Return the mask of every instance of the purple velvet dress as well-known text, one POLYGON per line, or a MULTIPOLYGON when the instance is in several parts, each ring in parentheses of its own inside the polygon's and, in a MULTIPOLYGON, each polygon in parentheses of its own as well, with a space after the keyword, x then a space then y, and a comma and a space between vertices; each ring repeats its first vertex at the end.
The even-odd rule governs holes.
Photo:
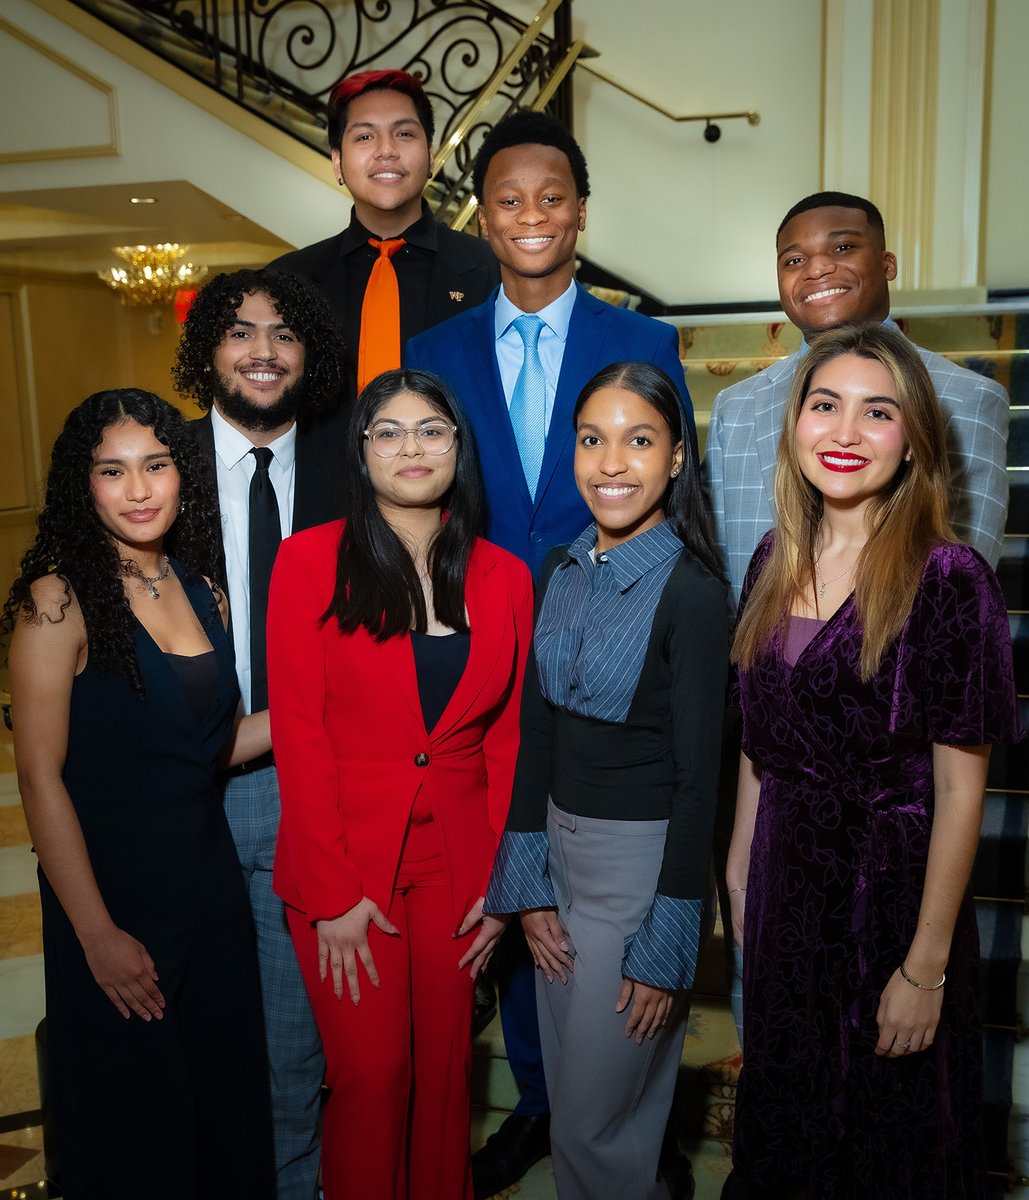
MULTIPOLYGON (((916 928, 933 817, 932 743, 975 746, 1019 737, 1007 616, 996 578, 974 549, 944 545, 930 554, 909 618, 873 680, 861 683, 858 667, 862 635, 851 596, 788 667, 781 644, 739 679, 744 751, 763 771, 748 882, 744 951, 745 1059, 737 1096, 734 1164, 739 1176, 769 1186, 795 1181, 819 1200, 897 1200, 981 1197, 986 1193, 980 1130, 981 1042, 977 1000, 978 938, 971 898, 966 895, 956 923, 938 1033, 930 1050, 896 1059, 875 1057, 877 1008, 882 990, 904 957, 916 928)), ((753 582, 771 547, 767 536, 753 558, 748 582, 753 582)))

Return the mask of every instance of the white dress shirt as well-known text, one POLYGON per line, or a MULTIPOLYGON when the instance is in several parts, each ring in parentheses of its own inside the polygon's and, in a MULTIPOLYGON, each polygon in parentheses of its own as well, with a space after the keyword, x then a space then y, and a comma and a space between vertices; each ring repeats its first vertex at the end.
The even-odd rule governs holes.
MULTIPOLYGON (((249 489, 256 467, 256 460, 250 452, 254 447, 249 438, 223 418, 215 407, 211 412, 232 634, 238 680, 245 713, 251 712, 249 545, 249 489)), ((285 537, 291 532, 295 482, 296 425, 268 445, 273 457, 269 467, 269 477, 276 494, 282 532, 285 537)))

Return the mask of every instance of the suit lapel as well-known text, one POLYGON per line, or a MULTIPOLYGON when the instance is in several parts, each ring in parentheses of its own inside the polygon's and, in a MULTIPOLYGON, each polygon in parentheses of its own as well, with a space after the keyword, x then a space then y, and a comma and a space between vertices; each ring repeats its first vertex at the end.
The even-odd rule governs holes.
POLYGON ((491 460, 499 465, 519 464, 518 471, 508 471, 513 483, 517 476, 518 501, 527 511, 531 509, 531 499, 520 465, 521 461, 500 376, 495 347, 495 291, 488 302, 471 313, 473 324, 461 350, 467 374, 467 386, 459 390, 482 410, 482 419, 474 423, 480 458, 485 473, 491 460))
POLYGON ((468 306, 464 301, 464 293, 461 283, 469 264, 465 261, 460 243, 454 244, 445 235, 445 227, 438 227, 437 232, 437 248, 432 258, 428 299, 426 329, 468 310, 468 306))
POLYGON ((297 429, 293 512, 291 532, 295 532, 336 519, 342 515, 341 489, 342 481, 342 463, 341 450, 345 424, 345 416, 342 407, 307 428, 297 429))
MULTIPOLYGON (((403 702, 419 725, 423 725, 424 719, 418 687, 414 656, 410 635, 405 635, 389 638, 384 642, 375 644, 374 653, 382 661, 382 678, 393 678, 403 702)), ((371 635, 365 632, 365 636, 372 642, 371 635)))

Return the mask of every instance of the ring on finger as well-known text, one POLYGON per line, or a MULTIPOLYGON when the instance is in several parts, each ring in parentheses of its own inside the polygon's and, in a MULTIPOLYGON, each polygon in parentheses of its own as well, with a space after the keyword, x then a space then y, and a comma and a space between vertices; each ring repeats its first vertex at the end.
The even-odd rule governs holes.
POLYGON ((905 1042, 895 1041, 895 1046, 905 1051, 910 1050, 911 1045, 911 1041, 905 1042))

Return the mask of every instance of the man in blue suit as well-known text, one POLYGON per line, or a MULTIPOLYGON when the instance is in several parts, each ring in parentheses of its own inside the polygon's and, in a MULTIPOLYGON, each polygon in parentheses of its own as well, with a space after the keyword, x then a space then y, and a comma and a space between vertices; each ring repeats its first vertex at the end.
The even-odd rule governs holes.
POLYGON ((575 441, 571 413, 580 390, 598 370, 618 360, 645 360, 664 369, 680 388, 693 440, 693 416, 679 356, 677 331, 671 326, 595 299, 573 280, 576 239, 585 226, 589 179, 581 148, 559 122, 543 114, 520 111, 500 122, 487 136, 476 159, 473 178, 481 228, 500 264, 502 284, 485 303, 408 341, 404 365, 434 371, 450 382, 467 412, 475 433, 490 507, 489 538, 522 558, 537 575, 549 548, 572 541, 588 523, 589 515, 574 483, 571 467, 575 441), (537 414, 543 449, 536 487, 531 491, 523 466, 524 435, 510 411, 526 354, 516 320, 527 313, 542 319, 537 348, 545 379, 544 408, 537 414))
MULTIPOLYGON (((596 300, 573 280, 576 242, 585 225, 589 180, 585 159, 573 136, 556 120, 543 114, 521 110, 502 121, 487 135, 476 159, 473 177, 480 227, 500 265, 501 285, 485 303, 413 338, 406 346, 404 366, 432 371, 444 377, 456 391, 474 430, 489 503, 489 538, 523 559, 537 576, 550 547, 575 540, 591 518, 575 486, 572 464, 575 442, 571 411, 582 388, 597 371, 619 360, 645 360, 663 369, 680 389, 691 440, 697 446, 693 415, 679 356, 677 331, 673 327, 596 300)), ((549 1116, 536 1018, 533 966, 519 934, 506 936, 497 968, 501 1015, 508 1058, 522 1095, 518 1107, 472 1160, 476 1199, 481 1200, 515 1183, 535 1161, 549 1153, 549 1116)))

